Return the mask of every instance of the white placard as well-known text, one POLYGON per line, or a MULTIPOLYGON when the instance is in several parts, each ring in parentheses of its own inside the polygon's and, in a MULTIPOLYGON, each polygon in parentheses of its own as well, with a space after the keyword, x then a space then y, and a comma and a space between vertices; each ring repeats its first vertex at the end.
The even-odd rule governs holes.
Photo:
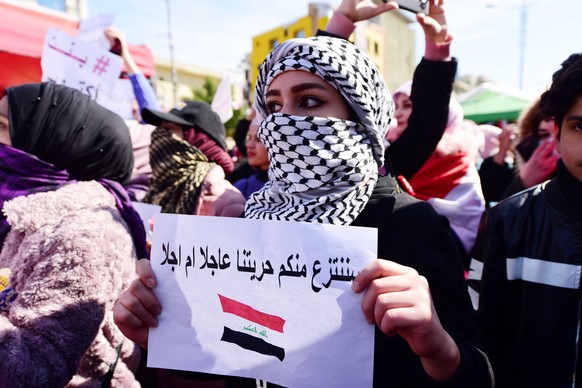
POLYGON ((104 33, 104 29, 112 25, 116 15, 110 13, 108 14, 100 14, 80 21, 79 30, 76 38, 83 41, 108 51, 110 48, 110 43, 104 33))
POLYGON ((134 93, 132 84, 129 79, 118 79, 115 83, 113 89, 108 98, 99 98, 98 103, 104 107, 116 113, 124 119, 130 119, 134 118, 133 111, 133 104, 137 104, 134 93))
POLYGON ((99 103, 103 99, 109 99, 122 68, 122 61, 121 57, 75 38, 54 28, 49 28, 46 37, 41 62, 43 81, 51 81, 74 88, 88 95, 99 103))
POLYGON ((163 307, 158 327, 150 330, 148 349, 148 366, 256 378, 289 387, 371 387, 373 379, 374 326, 367 323, 361 309, 362 295, 351 292, 351 281, 363 267, 377 257, 377 229, 368 228, 289 222, 165 214, 157 214, 151 259, 157 282, 155 292, 163 307))

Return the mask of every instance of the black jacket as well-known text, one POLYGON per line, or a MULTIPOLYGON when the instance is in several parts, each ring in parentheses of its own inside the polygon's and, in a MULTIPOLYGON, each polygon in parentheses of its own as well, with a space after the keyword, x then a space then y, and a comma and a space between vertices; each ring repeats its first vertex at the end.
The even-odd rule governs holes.
POLYGON ((374 387, 425 387, 429 386, 450 387, 491 387, 491 378, 487 358, 478 350, 479 342, 479 331, 476 324, 465 282, 461 257, 450 233, 448 222, 444 217, 438 215, 430 205, 402 192, 391 177, 380 178, 368 204, 352 225, 378 228, 378 256, 414 268, 428 280, 435 307, 442 325, 455 340, 461 352, 461 366, 453 378, 446 383, 436 383, 425 374, 419 359, 401 337, 387 337, 376 327, 374 370, 374 387))
POLYGON ((422 58, 415 70, 412 83, 411 98, 414 107, 409 118, 407 127, 396 141, 395 141, 385 150, 386 166, 391 169, 394 175, 401 175, 409 179, 420 170, 433 153, 442 137, 447 125, 450 100, 457 68, 457 62, 454 58, 450 61, 433 61, 422 58))
MULTIPOLYGON (((511 197, 488 210, 483 220, 475 248, 472 268, 479 269, 482 265, 482 277, 479 283, 479 270, 470 285, 480 292, 478 318, 484 333, 484 342, 495 373, 498 387, 572 387, 576 373, 581 363, 578 345, 581 300, 580 281, 582 270, 582 219, 575 210, 582 196, 582 183, 567 188, 561 183, 565 169, 560 165, 558 178, 534 187, 511 197), (567 196, 578 197, 568 201, 567 196)), ((582 381, 578 381, 576 386, 582 386, 582 381)))

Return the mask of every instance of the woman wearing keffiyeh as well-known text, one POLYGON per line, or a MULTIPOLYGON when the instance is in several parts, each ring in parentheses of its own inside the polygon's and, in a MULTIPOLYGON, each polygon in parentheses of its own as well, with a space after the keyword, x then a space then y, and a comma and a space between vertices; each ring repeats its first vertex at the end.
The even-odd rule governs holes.
MULTIPOLYGON (((361 271, 354 281, 353 291, 363 293, 362 310, 369 323, 376 326, 374 357, 374 386, 413 387, 431 386, 472 387, 490 386, 491 380, 486 357, 477 349, 478 335, 463 273, 462 263, 446 223, 429 205, 401 191, 393 176, 379 177, 378 168, 384 164, 383 140, 393 114, 393 102, 383 80, 370 60, 349 42, 330 36, 302 39, 291 39, 275 48, 261 66, 255 94, 255 106, 264 119, 258 131, 258 136, 268 149, 270 162, 268 183, 248 200, 245 214, 248 218, 327 223, 378 228, 378 252, 380 257, 361 271)), ((113 310, 125 335, 143 345, 147 345, 147 328, 156 324, 156 316, 161 307, 151 289, 155 281, 148 263, 141 260, 138 265, 141 282, 139 289, 125 291, 113 310)))
POLYGON ((40 83, 11 87, 0 101, 0 228, 0 269, 5 275, 0 300, 0 366, 1 386, 54 386, 107 385, 125 387, 139 386, 133 375, 139 356, 134 345, 125 339, 113 322, 110 310, 121 291, 130 284, 136 258, 145 257, 145 231, 121 184, 129 177, 133 166, 132 147, 128 130, 121 118, 98 105, 88 97, 73 89, 51 83, 40 83))

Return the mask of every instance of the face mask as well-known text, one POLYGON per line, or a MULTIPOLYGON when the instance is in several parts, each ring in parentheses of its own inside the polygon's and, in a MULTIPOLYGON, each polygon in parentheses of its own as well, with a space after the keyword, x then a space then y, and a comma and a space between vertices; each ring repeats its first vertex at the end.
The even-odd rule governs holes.
POLYGON ((250 218, 307 221, 338 224, 349 224, 355 219, 369 199, 377 180, 378 166, 374 159, 372 148, 366 132, 360 124, 350 121, 324 117, 307 117, 273 114, 264 119, 256 134, 268 149, 270 162, 269 182, 247 202, 246 216, 250 218))

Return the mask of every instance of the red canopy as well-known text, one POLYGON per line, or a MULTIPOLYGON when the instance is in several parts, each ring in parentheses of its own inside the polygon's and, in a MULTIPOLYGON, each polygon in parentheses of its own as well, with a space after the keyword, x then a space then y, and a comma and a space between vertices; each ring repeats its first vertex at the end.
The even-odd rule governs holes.
MULTIPOLYGON (((77 33, 79 23, 76 19, 53 12, 44 12, 40 10, 3 2, 0 1, 0 89, 14 85, 31 82, 40 82, 42 74, 40 64, 40 59, 44 45, 45 36, 49 27, 54 27, 73 36, 77 33)), ((155 69, 152 52, 146 46, 130 45, 130 51, 137 65, 144 74, 149 77, 155 75, 155 69)))

